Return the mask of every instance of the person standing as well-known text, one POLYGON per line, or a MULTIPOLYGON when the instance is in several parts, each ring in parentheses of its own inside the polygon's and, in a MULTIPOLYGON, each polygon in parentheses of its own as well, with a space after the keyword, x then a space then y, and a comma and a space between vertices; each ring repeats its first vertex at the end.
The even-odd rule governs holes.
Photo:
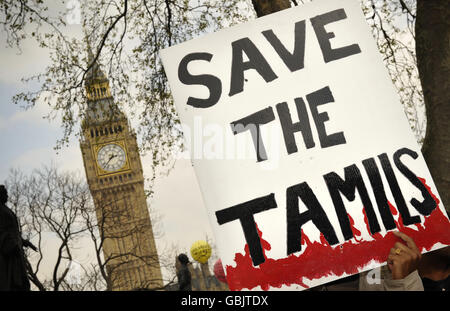
POLYGON ((28 241, 22 239, 17 218, 13 211, 9 209, 6 205, 8 198, 7 190, 4 185, 0 185, 0 291, 30 291, 30 283, 28 279, 25 260, 25 255, 23 250, 23 246, 29 247, 36 251, 36 247, 28 241))
POLYGON ((179 287, 179 291, 190 291, 192 290, 191 281, 191 274, 188 267, 189 261, 188 257, 184 254, 180 254, 177 258, 180 265, 178 271, 177 270, 177 275, 179 287))

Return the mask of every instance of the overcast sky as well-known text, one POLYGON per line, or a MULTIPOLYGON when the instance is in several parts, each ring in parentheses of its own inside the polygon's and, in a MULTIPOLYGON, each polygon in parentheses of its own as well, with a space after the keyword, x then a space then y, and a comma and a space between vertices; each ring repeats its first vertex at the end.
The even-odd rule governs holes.
MULTIPOLYGON (((50 122, 42 117, 50 111, 47 104, 39 101, 35 108, 26 111, 16 106, 12 103, 11 97, 31 86, 21 82, 21 78, 36 74, 44 69, 48 61, 48 52, 37 47, 33 41, 23 41, 21 54, 17 49, 5 48, 5 34, 0 32, 1 39, 0 62, 1 73, 0 78, 0 143, 2 147, 0 155, 0 184, 4 183, 11 168, 18 168, 27 173, 44 165, 56 164, 59 169, 66 171, 77 171, 84 177, 84 171, 82 158, 78 140, 72 136, 69 146, 64 148, 57 153, 54 149, 57 139, 61 138, 63 134, 58 121, 50 122)), ((164 236, 156 241, 157 245, 160 249, 174 244, 179 246, 180 251, 189 252, 191 244, 195 241, 213 237, 208 221, 199 188, 191 165, 189 160, 179 160, 167 176, 161 174, 156 180, 153 197, 150 201, 151 209, 162 218, 158 224, 164 236)), ((150 178, 151 158, 143 156, 142 161, 145 175, 150 178)), ((90 250, 86 248, 84 257, 81 249, 81 262, 88 261, 94 257, 88 254, 90 250)), ((48 247, 55 246, 51 243, 47 243, 48 247)))

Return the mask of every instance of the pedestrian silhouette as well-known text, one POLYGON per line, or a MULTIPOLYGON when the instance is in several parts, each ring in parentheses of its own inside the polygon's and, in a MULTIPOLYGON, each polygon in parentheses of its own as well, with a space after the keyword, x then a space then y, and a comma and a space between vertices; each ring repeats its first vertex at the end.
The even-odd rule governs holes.
POLYGON ((177 275, 179 287, 179 291, 190 291, 192 290, 191 283, 191 274, 188 268, 189 259, 188 259, 187 255, 183 254, 181 254, 177 257, 179 264, 180 262, 180 267, 177 272, 177 275))
POLYGON ((30 284, 27 275, 25 256, 24 254, 23 247, 29 247, 36 251, 36 247, 27 240, 22 239, 17 218, 15 214, 6 205, 8 198, 7 190, 4 185, 0 185, 0 291, 30 291, 30 284))

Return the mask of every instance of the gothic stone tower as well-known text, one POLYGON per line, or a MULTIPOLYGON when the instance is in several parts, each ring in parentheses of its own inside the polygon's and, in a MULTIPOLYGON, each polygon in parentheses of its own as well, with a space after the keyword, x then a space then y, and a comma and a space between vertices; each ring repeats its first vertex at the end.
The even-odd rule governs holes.
MULTIPOLYGON (((103 254, 111 290, 127 290, 147 288, 153 289, 162 287, 162 277, 153 232, 146 201, 143 172, 135 134, 131 128, 125 114, 115 105, 110 92, 109 82, 96 62, 87 73, 85 86, 87 94, 87 112, 82 124, 83 136, 80 143, 87 180, 94 200, 100 237, 100 242, 103 242, 103 254)), ((93 61, 92 53, 89 48, 89 64, 93 61)))

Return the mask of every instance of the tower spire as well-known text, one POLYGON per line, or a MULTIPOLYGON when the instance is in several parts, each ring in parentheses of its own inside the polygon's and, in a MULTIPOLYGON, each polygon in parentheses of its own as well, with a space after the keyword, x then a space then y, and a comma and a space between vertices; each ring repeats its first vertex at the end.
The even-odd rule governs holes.
POLYGON ((91 41, 89 40, 89 36, 85 28, 83 27, 84 32, 87 56, 87 72, 86 72, 84 84, 87 97, 86 116, 83 122, 83 127, 85 127, 92 123, 106 122, 110 122, 113 120, 122 119, 126 119, 126 117, 114 102, 110 89, 109 80, 102 70, 96 58, 96 53, 94 54, 91 47, 91 41))
POLYGON ((87 30, 84 30, 85 34, 86 47, 88 56, 88 65, 93 62, 94 58, 94 53, 93 55, 92 49, 90 43, 89 37, 86 31, 87 30))
POLYGON ((92 52, 91 43, 90 45, 89 35, 88 35, 86 30, 84 29, 87 53, 87 61, 88 71, 86 75, 85 84, 87 86, 95 83, 102 82, 107 82, 108 80, 106 76, 101 69, 99 64, 95 58, 95 54, 92 52))

